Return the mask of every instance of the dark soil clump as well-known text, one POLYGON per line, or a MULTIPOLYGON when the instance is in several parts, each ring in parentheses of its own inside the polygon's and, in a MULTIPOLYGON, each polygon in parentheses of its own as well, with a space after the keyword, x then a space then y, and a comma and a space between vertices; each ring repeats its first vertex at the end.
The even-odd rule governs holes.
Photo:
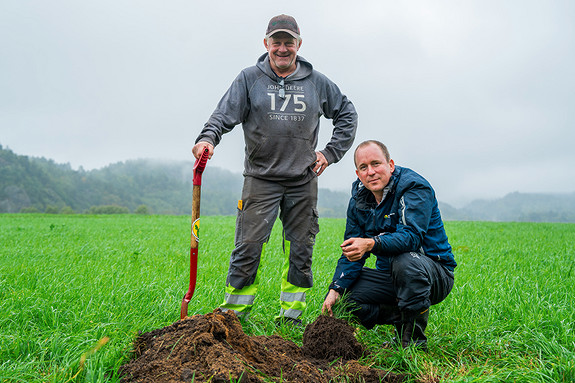
POLYGON ((306 326, 303 336, 303 340, 302 351, 306 356, 318 359, 323 359, 331 361, 335 360, 339 358, 346 360, 358 359, 364 355, 365 349, 356 339, 354 335, 354 329, 344 320, 322 315, 317 318, 314 322, 306 326))
POLYGON ((365 351, 353 335, 354 329, 342 320, 322 315, 305 329, 302 347, 277 335, 269 336, 249 336, 244 333, 239 321, 232 311, 222 313, 219 309, 211 313, 190 317, 163 328, 141 334, 134 342, 135 359, 121 367, 122 383, 156 383, 205 382, 222 383, 231 381, 245 383, 270 382, 324 383, 331 382, 402 382, 406 377, 381 370, 364 366, 356 361, 365 351))

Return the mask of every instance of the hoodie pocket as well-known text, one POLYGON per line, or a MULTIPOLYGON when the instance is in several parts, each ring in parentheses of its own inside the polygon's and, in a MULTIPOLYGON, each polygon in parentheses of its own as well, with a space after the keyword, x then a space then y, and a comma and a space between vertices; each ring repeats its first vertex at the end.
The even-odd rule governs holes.
POLYGON ((252 168, 247 171, 253 174, 263 175, 284 178, 286 179, 300 177, 308 172, 308 168, 317 158, 309 140, 295 137, 285 136, 266 136, 261 139, 250 152, 248 159, 249 165, 252 168))

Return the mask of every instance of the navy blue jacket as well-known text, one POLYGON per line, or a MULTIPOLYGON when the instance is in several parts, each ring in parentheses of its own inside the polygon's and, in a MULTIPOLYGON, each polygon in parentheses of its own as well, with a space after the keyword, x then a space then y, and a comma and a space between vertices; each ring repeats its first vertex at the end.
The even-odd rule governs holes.
POLYGON ((338 262, 330 288, 342 292, 350 286, 358 276, 367 258, 372 254, 376 256, 376 269, 386 271, 390 269, 390 256, 408 252, 421 252, 453 272, 456 264, 443 224, 434 191, 428 181, 411 169, 396 166, 389 183, 384 190, 383 200, 378 205, 372 192, 365 188, 358 179, 352 184, 352 196, 348 205, 345 238, 372 238, 376 241, 373 249, 358 261, 352 262, 342 255, 338 262))

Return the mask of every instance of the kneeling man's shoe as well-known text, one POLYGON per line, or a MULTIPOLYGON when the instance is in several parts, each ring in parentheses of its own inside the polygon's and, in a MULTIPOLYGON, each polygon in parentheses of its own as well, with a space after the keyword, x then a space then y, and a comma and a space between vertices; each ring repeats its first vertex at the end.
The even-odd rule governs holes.
POLYGON ((398 336, 401 340, 401 344, 403 348, 414 346, 424 351, 428 351, 427 344, 427 338, 424 333, 427 325, 429 313, 429 309, 427 309, 422 312, 402 312, 402 318, 400 322, 395 325, 398 336))

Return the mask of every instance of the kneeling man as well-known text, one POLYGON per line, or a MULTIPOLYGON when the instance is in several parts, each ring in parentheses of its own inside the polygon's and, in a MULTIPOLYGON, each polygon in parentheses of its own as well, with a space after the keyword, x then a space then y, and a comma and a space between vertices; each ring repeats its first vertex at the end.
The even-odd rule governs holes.
POLYGON ((341 246, 343 253, 339 260, 322 309, 332 315, 332 307, 345 293, 351 304, 349 308, 364 326, 369 329, 378 324, 394 325, 396 330, 396 341, 404 348, 413 344, 427 350, 427 340, 425 333, 430 306, 438 303, 445 299, 453 287, 456 263, 444 228, 434 190, 424 178, 410 169, 395 165, 385 145, 374 139, 362 143, 357 147, 354 156, 358 180, 353 183, 352 196, 348 206, 345 239, 341 246), (376 269, 364 267, 365 261, 372 253, 376 258, 376 269))

